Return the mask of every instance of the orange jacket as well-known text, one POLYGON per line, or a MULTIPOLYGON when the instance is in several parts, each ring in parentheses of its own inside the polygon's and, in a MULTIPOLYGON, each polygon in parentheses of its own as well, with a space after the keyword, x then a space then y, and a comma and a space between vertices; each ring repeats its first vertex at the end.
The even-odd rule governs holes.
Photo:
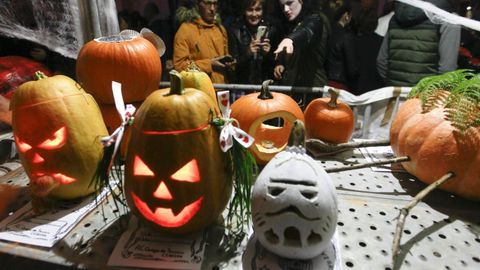
POLYGON ((180 71, 185 70, 189 65, 191 61, 194 61, 198 68, 208 74, 212 80, 213 83, 225 83, 226 81, 224 74, 217 71, 212 71, 211 59, 220 56, 228 55, 228 40, 227 33, 224 27, 220 23, 209 24, 200 19, 198 19, 193 22, 185 22, 181 24, 175 36, 174 43, 174 47, 173 62, 175 70, 180 71))

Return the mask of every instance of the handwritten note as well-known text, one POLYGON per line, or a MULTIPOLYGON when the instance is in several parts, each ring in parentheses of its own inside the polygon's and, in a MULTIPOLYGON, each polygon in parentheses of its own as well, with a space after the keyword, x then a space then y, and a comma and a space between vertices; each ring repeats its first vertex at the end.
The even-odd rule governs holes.
POLYGON ((108 265, 113 266, 170 269, 186 269, 193 270, 200 269, 203 260, 205 245, 207 239, 207 235, 206 231, 198 234, 188 236, 176 237, 166 235, 151 228, 141 225, 134 216, 130 222, 129 228, 120 238, 109 260, 108 265))
POLYGON ((97 196, 96 200, 90 196, 82 200, 62 201, 54 209, 39 215, 33 212, 31 202, 21 208, 0 222, 0 239, 37 246, 46 247, 52 247, 65 236, 90 212, 101 202, 108 196, 110 190, 106 189, 97 196))

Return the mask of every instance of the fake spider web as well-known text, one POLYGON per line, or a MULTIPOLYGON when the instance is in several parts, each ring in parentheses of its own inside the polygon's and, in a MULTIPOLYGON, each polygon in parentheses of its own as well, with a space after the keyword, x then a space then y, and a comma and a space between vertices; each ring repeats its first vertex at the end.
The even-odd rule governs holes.
POLYGON ((116 8, 114 0, 92 1, 64 0, 62 1, 54 0, 2 0, 0 3, 0 35, 30 41, 44 46, 64 56, 75 59, 80 49, 83 44, 96 37, 118 33, 119 29, 116 13, 116 8))

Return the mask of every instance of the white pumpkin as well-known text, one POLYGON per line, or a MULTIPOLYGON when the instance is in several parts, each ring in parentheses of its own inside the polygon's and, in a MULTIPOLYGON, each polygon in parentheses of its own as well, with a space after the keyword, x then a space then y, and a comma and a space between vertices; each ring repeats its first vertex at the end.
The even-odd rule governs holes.
MULTIPOLYGON (((257 178, 252 191, 252 205, 253 229, 260 243, 271 252, 286 258, 305 259, 310 259, 321 254, 329 245, 336 228, 337 218, 337 200, 335 188, 330 177, 320 165, 319 163, 306 154, 306 150, 301 143, 294 146, 287 147, 285 151, 278 153, 264 168, 257 178)), ((304 126, 295 122, 294 130, 304 126)))
POLYGON ((281 257, 266 250, 260 243, 254 233, 248 241, 246 249, 242 257, 242 266, 243 270, 267 269, 272 270, 298 269, 311 270, 334 270, 337 264, 337 256, 335 247, 333 243, 330 243, 326 249, 319 255, 311 259, 304 260, 300 259, 290 259, 281 257))

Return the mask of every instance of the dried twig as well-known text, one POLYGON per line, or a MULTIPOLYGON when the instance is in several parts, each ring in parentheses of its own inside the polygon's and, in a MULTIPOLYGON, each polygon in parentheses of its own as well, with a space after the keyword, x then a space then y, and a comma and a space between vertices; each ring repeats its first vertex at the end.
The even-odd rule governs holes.
POLYGON ((318 139, 306 139, 306 146, 310 153, 316 157, 324 156, 329 155, 335 154, 339 152, 354 148, 373 146, 386 146, 390 145, 389 139, 378 140, 350 142, 337 144, 328 143, 318 139))
POLYGON ((340 167, 326 168, 325 170, 327 173, 340 172, 344 171, 357 169, 382 165, 396 163, 401 162, 405 162, 410 160, 410 158, 406 156, 402 157, 398 157, 389 159, 375 161, 373 162, 363 163, 351 165, 340 167))
POLYGON ((395 232, 394 237, 392 251, 392 265, 395 266, 396 261, 400 252, 400 242, 405 222, 406 218, 411 210, 432 191, 436 188, 454 177, 456 175, 452 172, 449 172, 443 176, 439 179, 429 185, 420 192, 405 206, 401 209, 398 217, 398 221, 395 232))

